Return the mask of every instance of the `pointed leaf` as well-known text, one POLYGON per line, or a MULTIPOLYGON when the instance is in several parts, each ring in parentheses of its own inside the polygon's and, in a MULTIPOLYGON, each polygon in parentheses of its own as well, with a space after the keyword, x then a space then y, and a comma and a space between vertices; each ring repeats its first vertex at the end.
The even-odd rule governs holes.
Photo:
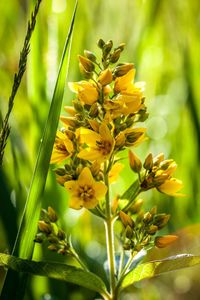
POLYGON ((189 254, 179 254, 181 255, 172 256, 165 259, 152 261, 138 265, 135 269, 131 271, 126 275, 122 281, 120 286, 119 289, 123 289, 132 284, 141 280, 154 277, 164 273, 177 270, 183 268, 190 267, 195 265, 200 264, 200 256, 196 256, 189 254))
POLYGON ((29 273, 35 275, 44 276, 76 284, 97 292, 104 296, 107 295, 106 287, 103 281, 96 275, 92 273, 73 266, 68 265, 54 262, 39 262, 27 260, 1 253, 0 254, 0 265, 10 268, 18 272, 22 272, 29 273))

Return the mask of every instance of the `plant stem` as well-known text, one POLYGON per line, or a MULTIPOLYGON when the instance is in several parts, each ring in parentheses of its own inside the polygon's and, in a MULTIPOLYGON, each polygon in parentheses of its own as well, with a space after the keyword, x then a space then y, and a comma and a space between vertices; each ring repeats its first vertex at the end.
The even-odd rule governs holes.
POLYGON ((110 198, 109 193, 109 189, 108 172, 106 163, 104 163, 104 177, 105 183, 108 188, 106 196, 106 218, 105 222, 106 236, 107 252, 109 268, 110 283, 110 287, 111 299, 113 299, 115 290, 115 283, 116 285, 115 278, 115 264, 114 245, 114 232, 113 227, 115 219, 112 217, 111 208, 110 198))

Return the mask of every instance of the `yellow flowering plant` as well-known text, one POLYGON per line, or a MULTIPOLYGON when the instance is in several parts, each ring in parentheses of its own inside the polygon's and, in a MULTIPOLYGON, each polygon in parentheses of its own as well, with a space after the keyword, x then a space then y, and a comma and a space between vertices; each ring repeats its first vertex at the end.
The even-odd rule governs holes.
MULTIPOLYGON (((145 103, 144 88, 144 82, 135 82, 135 66, 131 63, 119 63, 120 56, 126 44, 121 44, 114 49, 112 40, 105 42, 100 38, 98 45, 102 54, 100 63, 94 53, 85 50, 83 56, 79 55, 79 64, 84 80, 77 82, 69 83, 69 87, 75 94, 75 98, 72 102, 72 106, 64 107, 68 115, 59 117, 64 126, 58 130, 50 162, 58 165, 55 171, 58 183, 65 189, 69 196, 69 208, 77 210, 86 209, 104 222, 107 252, 107 261, 109 277, 109 291, 105 287, 95 288, 104 299, 116 300, 123 289, 134 282, 157 274, 150 263, 143 266, 152 267, 147 275, 142 268, 140 274, 137 268, 142 266, 141 261, 151 247, 164 248, 179 238, 175 235, 156 235, 168 223, 170 215, 163 213, 158 213, 156 206, 145 212, 142 208, 143 200, 139 197, 141 193, 154 188, 161 193, 174 196, 183 196, 177 192, 183 187, 182 181, 172 177, 177 165, 173 159, 165 159, 162 153, 154 157, 150 152, 142 162, 133 149, 146 140, 146 128, 140 125, 149 117, 145 103), (118 175, 123 167, 120 153, 128 149, 129 166, 138 177, 126 191, 119 191, 112 197, 113 193, 111 184, 117 181, 118 175), (114 226, 117 221, 120 226, 120 234, 114 226)), ((70 255, 77 260, 83 270, 88 274, 89 270, 75 250, 70 239, 57 224, 57 217, 55 212, 50 206, 47 211, 43 208, 38 226, 39 230, 34 241, 41 243, 47 240, 49 249, 58 253, 70 255)), ((185 261, 177 267, 176 262, 180 257, 167 259, 171 270, 188 265, 185 261)), ((166 261, 160 261, 164 271, 166 261)))

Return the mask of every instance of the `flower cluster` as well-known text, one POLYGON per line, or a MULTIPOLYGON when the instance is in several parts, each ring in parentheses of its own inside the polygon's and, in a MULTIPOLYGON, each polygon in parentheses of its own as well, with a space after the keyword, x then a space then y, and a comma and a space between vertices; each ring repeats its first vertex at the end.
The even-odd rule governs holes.
POLYGON ((98 45, 102 51, 102 56, 101 63, 98 62, 96 57, 91 51, 84 51, 84 56, 79 56, 79 64, 81 72, 86 79, 78 82, 69 83, 70 89, 74 92, 76 97, 73 102, 73 106, 66 106, 65 110, 69 115, 60 117, 64 126, 57 133, 52 155, 51 159, 51 163, 64 164, 64 167, 60 167, 55 170, 57 176, 57 180, 70 194, 70 208, 79 209, 83 207, 90 209, 97 207, 101 208, 105 205, 100 201, 104 199, 108 188, 105 178, 107 175, 110 183, 116 179, 116 173, 122 168, 117 159, 117 153, 128 147, 132 147, 141 143, 145 138, 145 128, 138 127, 137 123, 145 120, 148 116, 146 111, 143 82, 134 82, 135 74, 136 73, 134 65, 129 63, 117 63, 124 48, 124 44, 120 44, 118 47, 113 49, 113 44, 111 40, 106 43, 102 40, 99 40, 98 45))
POLYGON ((48 210, 42 209, 41 212, 40 219, 38 223, 38 228, 39 232, 37 234, 35 238, 35 242, 40 243, 47 241, 49 245, 48 244, 48 249, 52 251, 54 251, 60 254, 71 254, 70 244, 67 241, 65 232, 57 225, 57 221, 58 219, 56 214, 53 208, 49 207, 48 206, 48 210))
MULTIPOLYGON (((156 233, 166 225, 169 219, 169 214, 158 214, 155 208, 145 213, 140 208, 142 201, 136 199, 140 193, 154 188, 163 193, 174 196, 182 187, 182 182, 172 176, 177 166, 173 159, 165 159, 163 153, 154 157, 150 152, 143 163, 132 150, 146 139, 145 134, 146 129, 141 127, 141 122, 145 121, 148 116, 147 109, 145 105, 144 88, 144 82, 135 82, 135 68, 133 63, 118 63, 121 53, 126 45, 122 44, 113 49, 113 41, 105 42, 100 39, 98 45, 103 55, 99 63, 95 54, 89 51, 84 51, 84 56, 79 56, 79 67, 85 79, 78 82, 69 83, 69 87, 75 94, 75 98, 72 102, 73 106, 65 106, 66 116, 60 116, 63 126, 57 133, 50 163, 62 164, 55 171, 58 183, 64 187, 70 195, 69 206, 74 209, 86 208, 103 219, 108 227, 117 219, 123 224, 121 239, 124 250, 129 250, 131 254, 154 245, 161 248, 166 246, 178 238, 174 236, 155 236, 156 233), (110 197, 110 184, 117 180, 117 176, 123 166, 119 161, 118 153, 129 148, 129 160, 130 168, 138 175, 138 179, 119 197, 121 190, 113 201, 110 197)), ((44 234, 46 227, 49 231, 49 224, 43 221, 38 224, 40 229, 44 234)), ((112 246, 113 241, 107 243, 112 246)), ((112 248, 108 251, 112 252, 112 248)))
POLYGON ((145 191, 150 189, 155 188, 162 193, 173 196, 182 196, 183 194, 176 193, 183 187, 182 181, 177 179, 172 176, 177 167, 177 165, 173 159, 164 159, 164 154, 162 153, 153 158, 151 152, 146 158, 143 165, 144 170, 142 170, 142 163, 140 160, 133 152, 129 151, 129 160, 131 168, 134 172, 138 173, 140 182, 141 191, 145 191))
POLYGON ((159 236, 154 239, 154 235, 160 230, 166 226, 169 220, 170 215, 163 213, 157 213, 157 209, 158 208, 154 207, 149 211, 145 213, 141 208, 143 201, 142 199, 138 199, 132 206, 127 214, 122 211, 119 212, 120 221, 123 225, 121 236, 122 243, 125 250, 131 250, 132 253, 137 252, 143 249, 147 249, 153 245, 158 246, 156 247, 161 248, 169 245, 177 239, 177 236, 171 235, 163 236, 159 236))

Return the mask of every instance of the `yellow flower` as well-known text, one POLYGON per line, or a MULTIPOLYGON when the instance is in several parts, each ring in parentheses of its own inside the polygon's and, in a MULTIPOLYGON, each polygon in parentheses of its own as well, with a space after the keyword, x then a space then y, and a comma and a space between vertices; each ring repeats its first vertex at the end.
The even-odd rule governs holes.
POLYGON ((76 209, 80 209, 83 207, 90 209, 95 208, 101 198, 104 197, 107 191, 107 187, 106 186, 103 182, 99 182, 95 181, 93 177, 89 168, 85 167, 80 174, 77 180, 72 180, 65 182, 64 186, 65 186, 66 190, 71 194, 70 203, 70 207, 76 209))
POLYGON ((87 81, 82 81, 78 82, 70 82, 69 85, 70 89, 78 95, 78 99, 83 103, 86 104, 91 105, 97 101, 99 96, 96 86, 92 83, 87 81))
POLYGON ((131 69, 129 72, 124 75, 120 77, 118 77, 115 79, 114 92, 116 93, 120 93, 128 90, 133 87, 133 82, 135 75, 135 69, 131 69))
POLYGON ((72 141, 69 138, 67 134, 67 131, 61 132, 62 131, 57 131, 56 137, 54 145, 50 163, 52 164, 57 163, 59 163, 71 156, 73 152, 74 148, 72 141))
POLYGON ((181 189, 182 189, 183 185, 182 181, 175 178, 171 178, 166 180, 165 180, 163 184, 159 185, 157 188, 157 190, 165 194, 173 196, 183 196, 183 194, 176 193, 181 189))
POLYGON ((105 122, 103 122, 99 127, 99 133, 89 129, 81 127, 78 131, 79 135, 80 143, 84 145, 85 145, 86 143, 87 147, 80 151, 78 155, 79 158, 92 161, 97 160, 101 162, 106 160, 109 159, 109 158, 113 151, 114 147, 114 138, 113 138, 109 129, 105 122))

